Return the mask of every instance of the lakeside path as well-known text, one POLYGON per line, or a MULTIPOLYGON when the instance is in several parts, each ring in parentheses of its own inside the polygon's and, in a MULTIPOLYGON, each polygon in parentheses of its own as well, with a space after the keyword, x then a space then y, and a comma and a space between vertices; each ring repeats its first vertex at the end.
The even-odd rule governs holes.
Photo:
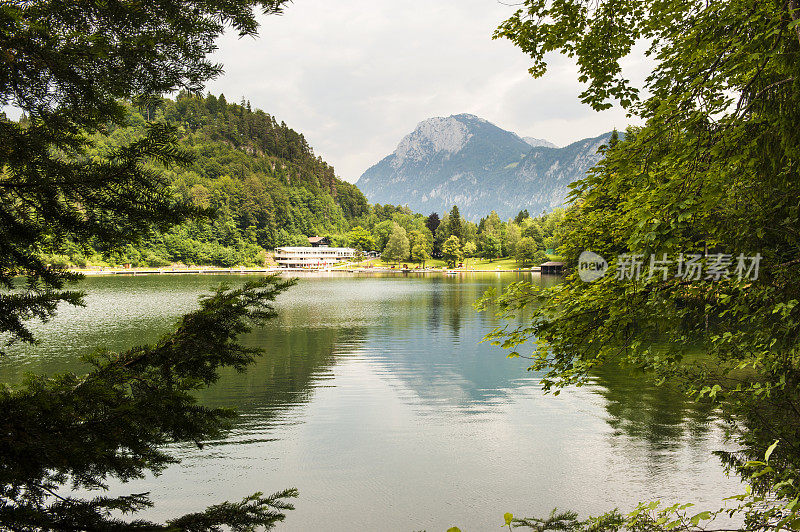
POLYGON ((317 273, 337 272, 359 274, 367 273, 414 274, 441 274, 450 275, 466 273, 496 273, 511 272, 534 273, 540 272, 540 268, 536 267, 528 269, 510 269, 502 268, 490 269, 458 268, 448 269, 440 268, 418 269, 410 269, 375 267, 365 268, 356 266, 321 269, 296 269, 272 267, 268 268, 225 268, 194 266, 190 267, 135 268, 70 269, 70 271, 88 276, 103 275, 146 275, 175 274, 227 274, 290 273, 294 272, 317 273))

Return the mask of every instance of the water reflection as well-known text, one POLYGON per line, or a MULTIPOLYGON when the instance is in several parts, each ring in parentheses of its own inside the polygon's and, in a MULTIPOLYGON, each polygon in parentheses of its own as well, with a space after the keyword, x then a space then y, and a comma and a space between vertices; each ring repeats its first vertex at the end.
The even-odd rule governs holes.
MULTIPOLYGON (((186 444, 173 449, 184 460, 158 477, 114 487, 121 493, 151 491, 156 504, 145 516, 160 519, 256 492, 298 486, 302 495, 283 528, 288 530, 417 529, 439 530, 458 522, 464 529, 495 529, 502 513, 544 514, 554 507, 572 507, 584 514, 654 498, 712 501, 738 491, 737 481, 725 478, 710 451, 722 445, 714 414, 682 400, 678 394, 618 368, 604 368, 590 386, 565 391, 558 397, 542 396, 536 374, 525 371, 525 360, 508 360, 500 350, 478 342, 494 324, 492 315, 475 313, 471 304, 490 286, 499 288, 521 278, 517 275, 415 276, 342 276, 334 274, 302 277, 300 284, 279 298, 279 318, 243 339, 247 343, 266 351, 246 373, 225 372, 217 385, 198 394, 204 405, 236 408, 242 415, 230 435, 199 450, 186 444)), ((0 365, 0 379, 14 382, 24 369, 49 372, 81 368, 77 357, 97 344, 119 349, 157 338, 212 284, 237 278, 153 277, 87 279, 88 309, 65 313, 39 330, 45 339, 40 347, 15 350, 0 365)))
POLYGON ((683 394, 667 385, 657 386, 650 377, 634 370, 611 366, 596 370, 597 393, 605 399, 605 408, 608 413, 607 423, 615 430, 615 434, 624 434, 629 437, 647 442, 651 449, 656 452, 674 449, 685 441, 701 441, 715 425, 717 420, 714 409, 708 405, 698 404, 690 400, 683 394))

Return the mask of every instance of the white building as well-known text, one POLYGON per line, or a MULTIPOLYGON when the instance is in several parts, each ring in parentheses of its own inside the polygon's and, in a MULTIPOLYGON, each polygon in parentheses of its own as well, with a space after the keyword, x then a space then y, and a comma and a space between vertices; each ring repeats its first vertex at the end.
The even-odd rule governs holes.
POLYGON ((350 248, 326 247, 280 247, 275 249, 275 259, 279 267, 284 268, 325 268, 353 258, 355 254, 355 249, 350 248))

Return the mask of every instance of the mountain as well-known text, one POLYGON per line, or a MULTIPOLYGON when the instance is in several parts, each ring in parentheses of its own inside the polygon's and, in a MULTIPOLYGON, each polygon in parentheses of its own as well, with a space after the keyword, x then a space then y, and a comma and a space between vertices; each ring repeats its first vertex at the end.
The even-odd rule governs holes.
POLYGON ((420 123, 413 132, 403 138, 394 152, 364 172, 356 184, 372 203, 407 204, 412 210, 425 213, 448 211, 455 203, 465 217, 475 221, 495 210, 504 219, 514 216, 519 210, 526 209, 533 214, 557 207, 563 203, 570 183, 582 177, 586 171, 601 159, 596 150, 608 140, 610 133, 579 141, 559 149, 547 141, 529 137, 525 139, 471 114, 460 114, 447 117, 431 118, 420 123), (547 143, 533 147, 530 142, 547 143))
POLYGON ((540 139, 532 137, 527 136, 521 138, 526 142, 532 147, 544 147, 557 148, 557 146, 553 143, 544 139, 540 139))
POLYGON ((551 210, 563 204, 569 190, 569 184, 581 178, 601 159, 597 149, 608 143, 611 132, 596 137, 583 139, 562 148, 534 147, 513 169, 497 177, 492 183, 484 186, 492 192, 491 199, 496 205, 495 209, 503 219, 513 216, 523 208, 527 208, 531 214, 551 210))

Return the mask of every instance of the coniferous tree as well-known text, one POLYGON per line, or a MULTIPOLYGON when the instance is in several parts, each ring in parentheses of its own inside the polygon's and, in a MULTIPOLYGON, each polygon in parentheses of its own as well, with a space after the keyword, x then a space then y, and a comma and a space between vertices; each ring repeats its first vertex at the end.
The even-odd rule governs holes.
MULTIPOLYGON (((0 62, 0 102, 23 109, 26 119, 16 122, 0 118, 0 333, 18 341, 34 341, 25 319, 51 317, 59 303, 81 304, 81 293, 62 289, 78 277, 43 262, 41 252, 98 241, 116 247, 135 240, 154 227, 165 228, 204 211, 175 199, 159 167, 190 162, 185 152, 176 146, 174 130, 167 125, 149 125, 144 135, 92 158, 85 156, 95 134, 123 121, 127 113, 123 100, 147 104, 176 89, 200 90, 204 82, 221 71, 205 57, 214 49, 214 38, 228 25, 241 35, 253 35, 257 29, 254 8, 277 14, 285 0, 241 0, 221 3, 192 0, 129 3, 44 0, 0 5, 0 35, 6 60, 0 62), (26 276, 24 287, 13 281, 16 274, 26 276)), ((119 517, 151 505, 145 494, 84 499, 57 492, 66 483, 89 490, 103 489, 110 477, 126 480, 161 470, 176 460, 163 450, 170 441, 199 441, 220 435, 231 419, 231 412, 197 406, 192 391, 213 383, 224 365, 243 369, 258 352, 236 343, 237 336, 274 315, 271 301, 292 283, 272 277, 231 290, 223 288, 201 301, 199 310, 185 316, 177 330, 152 346, 141 346, 122 353, 102 353, 89 359, 92 368, 83 377, 72 373, 31 379, 19 388, 0 387, 0 528, 12 530, 124 530, 128 529, 219 530, 224 527, 240 530, 273 526, 290 506, 283 499, 297 494, 291 489, 268 497, 258 493, 238 503, 222 503, 162 524, 119 517)))
POLYGON ((175 200, 163 175, 144 164, 148 160, 170 165, 189 162, 185 152, 176 147, 174 130, 166 125, 150 125, 142 138, 110 150, 105 156, 88 159, 83 155, 91 143, 90 134, 103 130, 109 123, 124 121, 126 110, 120 98, 146 100, 178 88, 199 90, 203 81, 218 74, 222 69, 205 58, 215 47, 212 40, 229 24, 242 35, 254 35, 257 25, 252 9, 258 6, 271 13, 279 12, 283 0, 243 0, 219 5, 191 0, 170 0, 159 4, 81 3, 45 0, 0 5, 0 19, 4 53, 13 60, 0 62, 0 102, 21 108, 28 119, 22 122, 0 121, 0 227, 0 285, 10 291, 13 275, 27 273, 29 290, 26 298, 0 293, 0 330, 22 340, 32 339, 23 322, 26 315, 50 316, 59 302, 79 303, 77 293, 59 290, 74 276, 46 266, 37 251, 58 251, 70 237, 81 244, 95 237, 110 246, 130 241, 154 226, 164 228, 200 211, 175 200))
POLYGON ((464 221, 460 215, 458 207, 454 204, 448 216, 448 224, 447 228, 449 236, 456 236, 460 241, 464 241, 464 221))
POLYGON ((441 257, 444 243, 450 236, 449 229, 450 224, 449 221, 449 214, 445 214, 442 219, 437 229, 434 234, 434 257, 441 257))
POLYGON ((530 218, 530 215, 527 209, 526 209, 519 211, 519 212, 514 219, 514 222, 518 225, 520 225, 524 219, 529 218, 530 218))
POLYGON ((440 219, 438 214, 434 212, 430 214, 427 218, 425 223, 426 227, 430 230, 434 235, 440 223, 440 219))

